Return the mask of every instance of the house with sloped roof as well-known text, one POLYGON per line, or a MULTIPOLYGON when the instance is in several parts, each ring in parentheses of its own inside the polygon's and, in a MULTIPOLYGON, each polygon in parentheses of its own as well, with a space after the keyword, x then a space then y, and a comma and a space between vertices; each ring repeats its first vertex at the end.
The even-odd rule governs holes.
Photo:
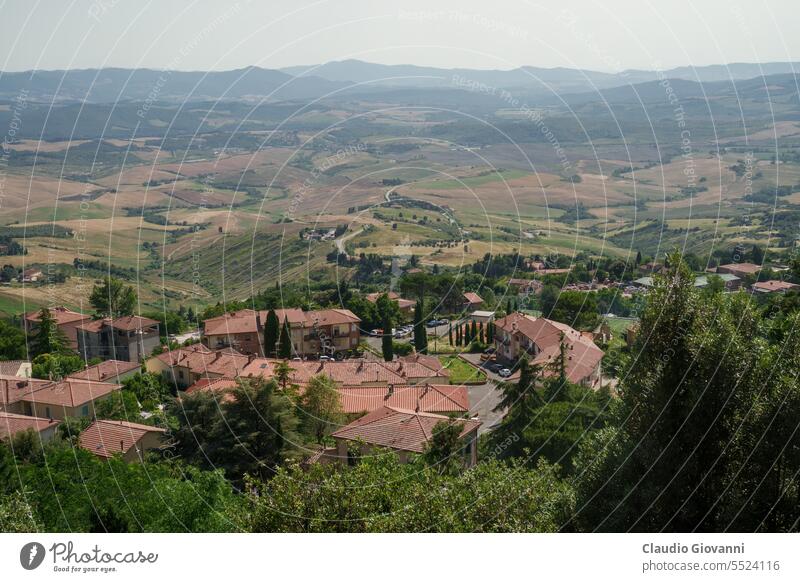
POLYGON ((545 375, 555 374, 554 365, 560 359, 562 342, 565 350, 565 368, 567 379, 571 382, 593 388, 599 388, 601 380, 601 363, 604 353, 590 338, 566 324, 517 312, 495 321, 495 346, 497 359, 510 367, 516 364, 523 355, 527 355, 532 363, 542 366, 545 375))
POLYGON ((141 365, 136 362, 121 361, 112 359, 104 361, 69 375, 69 379, 85 380, 89 381, 113 383, 121 383, 125 380, 132 377, 141 370, 141 365))
POLYGON ((123 421, 109 420, 95 420, 79 435, 79 443, 82 448, 103 459, 108 459, 118 455, 126 462, 143 462, 146 451, 158 449, 164 444, 166 429, 147 425, 123 421))
POLYGON ((466 292, 462 294, 464 299, 463 308, 467 311, 471 311, 475 310, 479 308, 483 305, 484 301, 477 293, 471 292, 466 292))
POLYGON ((457 415, 462 416, 469 412, 469 395, 465 385, 450 385, 419 384, 413 385, 363 386, 343 386, 338 388, 342 412, 353 419, 386 406, 448 416, 457 415))
POLYGON ((788 291, 792 291, 800 289, 800 285, 779 280, 770 280, 768 281, 756 282, 751 286, 751 290, 755 293, 763 294, 780 293, 784 294, 788 291))
POLYGON ((0 412, 0 441, 11 439, 18 434, 27 430, 31 430, 38 434, 42 442, 47 442, 56 437, 59 421, 53 419, 33 417, 24 415, 7 412, 0 412))
POLYGON ((174 383, 179 388, 184 389, 203 379, 212 379, 226 377, 235 378, 241 374, 252 358, 239 352, 232 348, 211 349, 202 344, 193 344, 172 350, 163 352, 146 360, 145 365, 148 372, 160 375, 170 383, 174 383))
POLYGON ((23 270, 19 277, 19 282, 24 283, 30 283, 37 282, 43 279, 44 275, 41 269, 33 267, 23 270))
POLYGON ((157 321, 142 316, 125 316, 117 318, 104 318, 83 323, 77 327, 78 347, 79 354, 87 360, 95 358, 120 360, 131 362, 140 362, 147 358, 160 343, 159 330, 159 325, 157 321))
POLYGON ((744 263, 734 263, 718 266, 716 270, 717 274, 731 274, 743 279, 749 276, 756 276, 761 271, 762 267, 758 264, 742 262, 744 263))
MULTIPOLYGON (((91 321, 91 316, 76 312, 62 306, 57 306, 49 309, 50 313, 54 320, 56 325, 65 335, 69 343, 68 347, 72 350, 78 350, 77 330, 78 326, 91 321)), ((37 332, 40 320, 40 310, 36 310, 25 314, 23 321, 24 330, 27 335, 32 335, 37 332)))
MULTIPOLYGON (((275 309, 280 324, 287 323, 289 329, 293 355, 301 356, 320 355, 332 355, 338 352, 344 352, 357 348, 360 340, 360 319, 348 309, 325 309, 304 312, 300 309, 275 309)), ((203 321, 202 342, 212 349, 231 347, 244 354, 263 356, 263 334, 268 312, 246 309, 209 319, 203 321)))
MULTIPOLYGON (((381 386, 428 383, 433 384, 445 384, 449 382, 449 372, 434 358, 427 357, 417 358, 412 356, 388 362, 362 359, 351 359, 340 361, 289 361, 290 372, 289 383, 300 385, 308 383, 313 377, 321 374, 327 376, 340 386, 381 386)), ((251 360, 240 374, 244 377, 261 377, 269 380, 275 377, 277 366, 283 361, 269 358, 256 358, 251 360)))
POLYGON ((122 385, 68 378, 60 381, 43 380, 30 378, 0 377, 0 411, 36 417, 59 420, 67 418, 77 418, 94 417, 96 404, 107 398, 113 393, 121 389, 122 385))
POLYGON ((442 415, 387 406, 383 406, 331 433, 336 443, 335 451, 328 451, 328 459, 351 464, 356 461, 353 448, 358 449, 357 455, 362 456, 376 453, 376 449, 388 449, 394 451, 403 463, 408 462, 413 456, 424 452, 432 438, 435 426, 441 422, 454 423, 462 428, 459 435, 460 453, 466 467, 473 467, 477 462, 477 435, 481 422, 474 419, 452 418, 442 415))

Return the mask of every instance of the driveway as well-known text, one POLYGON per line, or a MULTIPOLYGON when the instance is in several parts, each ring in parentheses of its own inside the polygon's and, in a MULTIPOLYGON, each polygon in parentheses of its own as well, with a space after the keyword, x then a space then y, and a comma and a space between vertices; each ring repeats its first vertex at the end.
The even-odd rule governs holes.
POLYGON ((492 382, 488 382, 480 385, 471 385, 467 386, 470 402, 470 413, 473 415, 478 415, 483 424, 479 429, 479 434, 483 434, 503 418, 503 414, 494 412, 493 410, 501 400, 501 394, 496 385, 492 382))
POLYGON ((515 371, 510 377, 504 378, 497 374, 483 367, 484 362, 480 358, 481 354, 459 353, 460 358, 477 368, 486 374, 487 378, 496 382, 500 382, 517 381, 519 378, 519 371, 515 371))

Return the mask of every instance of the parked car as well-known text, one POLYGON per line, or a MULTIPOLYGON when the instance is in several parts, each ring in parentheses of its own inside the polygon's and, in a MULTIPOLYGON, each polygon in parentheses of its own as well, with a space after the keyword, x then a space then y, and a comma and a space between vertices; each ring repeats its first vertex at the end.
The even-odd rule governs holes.
POLYGON ((383 330, 380 328, 376 328, 369 332, 370 337, 378 337, 382 335, 383 335, 383 330))
POLYGON ((499 375, 504 378, 510 377, 512 374, 511 370, 507 368, 502 368, 496 373, 499 375))
POLYGON ((432 319, 427 322, 426 325, 428 328, 432 328, 449 323, 449 321, 445 319, 432 319))

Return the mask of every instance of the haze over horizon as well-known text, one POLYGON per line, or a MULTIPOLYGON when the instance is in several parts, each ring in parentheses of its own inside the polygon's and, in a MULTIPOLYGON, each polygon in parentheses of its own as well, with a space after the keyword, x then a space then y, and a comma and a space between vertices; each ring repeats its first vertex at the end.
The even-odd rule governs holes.
POLYGON ((224 5, 206 0, 159 5, 151 0, 143 6, 109 0, 76 0, 68 4, 47 0, 38 0, 32 9, 29 2, 14 0, 3 3, 4 18, 0 23, 0 72, 118 67, 206 71, 221 71, 253 66, 275 69, 353 59, 380 64, 406 64, 430 67, 510 70, 522 66, 582 69, 601 72, 739 63, 789 62, 797 60, 800 39, 793 33, 800 23, 800 15, 788 0, 753 2, 712 0, 700 3, 684 0, 664 6, 625 0, 603 3, 584 0, 569 0, 550 6, 524 2, 491 6, 472 0, 465 2, 443 0, 435 4, 414 0, 397 7, 350 0, 335 3, 325 0, 260 4, 247 0, 224 5))

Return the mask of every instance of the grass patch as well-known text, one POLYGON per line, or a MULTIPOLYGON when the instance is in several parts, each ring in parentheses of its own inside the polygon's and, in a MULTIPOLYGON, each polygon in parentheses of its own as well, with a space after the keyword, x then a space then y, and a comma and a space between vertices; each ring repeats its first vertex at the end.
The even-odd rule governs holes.
POLYGON ((442 356, 440 360, 444 366, 449 370, 450 384, 462 384, 466 382, 486 382, 487 379, 486 374, 478 370, 454 354, 453 356, 442 356))

